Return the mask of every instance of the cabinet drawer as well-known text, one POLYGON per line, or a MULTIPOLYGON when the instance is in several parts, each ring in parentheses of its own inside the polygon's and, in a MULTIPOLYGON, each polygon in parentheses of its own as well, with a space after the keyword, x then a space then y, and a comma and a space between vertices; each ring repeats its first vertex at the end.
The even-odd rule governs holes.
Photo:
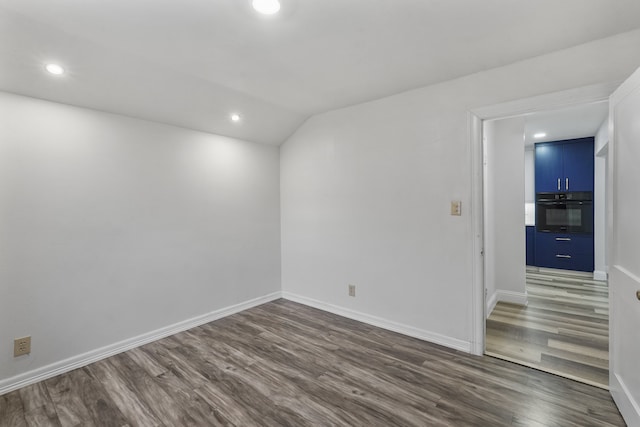
POLYGON ((536 236, 535 257, 536 265, 542 267, 554 268, 583 271, 593 271, 593 235, 565 234, 545 233, 537 232, 536 236))
POLYGON ((576 253, 593 253, 593 235, 571 234, 563 234, 536 232, 536 245, 542 245, 545 250, 555 251, 558 253, 563 253, 565 252, 569 254, 576 253))

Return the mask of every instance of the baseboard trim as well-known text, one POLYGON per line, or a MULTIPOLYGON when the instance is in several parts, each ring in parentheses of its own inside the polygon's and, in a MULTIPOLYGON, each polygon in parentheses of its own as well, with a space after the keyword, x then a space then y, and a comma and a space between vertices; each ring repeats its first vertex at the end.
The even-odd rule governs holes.
POLYGON ((640 426, 640 404, 636 402, 626 385, 618 375, 611 372, 610 375, 610 383, 609 385, 610 391, 618 408, 628 426, 640 426))
POLYGON ((487 302, 486 318, 488 318, 494 309, 498 302, 504 302, 526 306, 528 303, 528 297, 526 292, 522 293, 511 291, 500 290, 496 290, 492 295, 487 302))
POLYGON ((498 297, 497 292, 494 292, 491 296, 487 301, 486 305, 486 318, 488 318, 494 309, 498 301, 498 297))
POLYGON ((528 297, 526 292, 518 292, 502 290, 496 290, 495 294, 496 296, 496 302, 504 302, 508 303, 521 305, 526 306, 528 303, 528 297))
POLYGON ((469 342, 450 337, 433 332, 424 330, 364 313, 295 294, 290 292, 283 291, 282 298, 328 312, 384 329, 388 330, 454 349, 468 353, 471 353, 471 343, 469 342))
POLYGON ((593 279, 596 280, 602 281, 606 281, 608 280, 608 276, 606 272, 605 271, 601 271, 595 270, 593 273, 593 279))
POLYGON ((216 310, 134 337, 75 356, 0 381, 0 396, 18 389, 70 371, 123 352, 166 337, 210 322, 277 299, 282 298, 282 293, 278 291, 270 294, 216 310))

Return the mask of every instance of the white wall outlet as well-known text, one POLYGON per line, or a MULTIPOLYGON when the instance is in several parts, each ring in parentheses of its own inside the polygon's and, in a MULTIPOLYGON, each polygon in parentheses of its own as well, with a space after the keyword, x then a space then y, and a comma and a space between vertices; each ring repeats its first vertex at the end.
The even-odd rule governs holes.
POLYGON ((351 297, 355 297, 356 288, 355 285, 349 284, 348 287, 348 295, 351 297))
POLYGON ((461 216, 461 201, 452 201, 451 204, 451 215, 454 216, 461 216))

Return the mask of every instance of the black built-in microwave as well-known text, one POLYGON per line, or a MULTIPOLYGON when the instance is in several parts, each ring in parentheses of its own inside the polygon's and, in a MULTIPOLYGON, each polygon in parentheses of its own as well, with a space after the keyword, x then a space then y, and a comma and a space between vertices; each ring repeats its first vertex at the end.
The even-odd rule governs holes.
POLYGON ((540 232, 563 233, 570 233, 593 234, 593 192, 546 192, 536 194, 536 230, 540 232))

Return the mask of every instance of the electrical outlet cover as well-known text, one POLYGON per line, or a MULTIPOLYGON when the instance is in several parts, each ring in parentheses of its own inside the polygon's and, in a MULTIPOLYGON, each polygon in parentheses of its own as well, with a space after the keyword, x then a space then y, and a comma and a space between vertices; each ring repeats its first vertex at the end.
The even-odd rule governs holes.
POLYGON ((25 355, 30 353, 31 349, 31 336, 19 338, 14 339, 14 357, 25 355))

